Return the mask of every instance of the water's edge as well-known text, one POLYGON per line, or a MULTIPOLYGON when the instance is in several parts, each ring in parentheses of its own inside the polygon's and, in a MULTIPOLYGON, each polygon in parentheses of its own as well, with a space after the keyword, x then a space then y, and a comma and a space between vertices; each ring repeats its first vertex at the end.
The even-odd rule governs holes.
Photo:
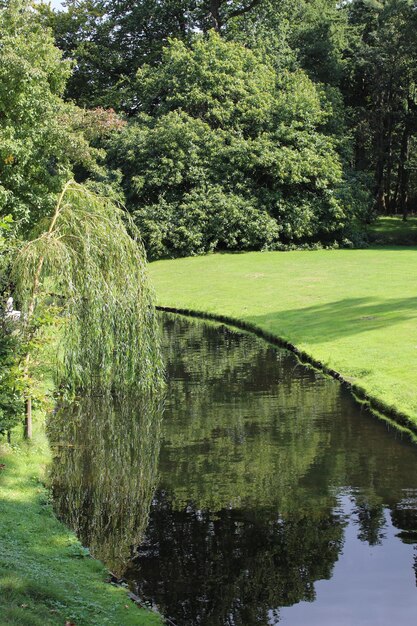
POLYGON ((359 385, 351 382, 338 372, 327 366, 306 352, 302 351, 290 342, 272 333, 268 333, 256 325, 233 317, 191 309, 187 309, 157 305, 155 308, 159 311, 219 322, 253 334, 276 346, 286 349, 294 354, 301 364, 311 367, 332 378, 337 380, 350 391, 357 402, 371 411, 377 418, 389 423, 398 430, 408 435, 413 441, 417 443, 417 424, 406 414, 370 395, 359 385))

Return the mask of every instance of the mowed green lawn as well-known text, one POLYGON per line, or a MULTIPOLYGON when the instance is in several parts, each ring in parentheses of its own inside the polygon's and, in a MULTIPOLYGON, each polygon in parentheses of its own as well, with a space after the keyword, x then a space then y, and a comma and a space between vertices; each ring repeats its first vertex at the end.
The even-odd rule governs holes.
POLYGON ((267 332, 287 340, 362 388, 371 396, 404 413, 417 425, 417 248, 392 248, 278 252, 258 252, 239 254, 219 254, 150 263, 150 273, 153 280, 159 305, 223 315, 252 324, 267 332))

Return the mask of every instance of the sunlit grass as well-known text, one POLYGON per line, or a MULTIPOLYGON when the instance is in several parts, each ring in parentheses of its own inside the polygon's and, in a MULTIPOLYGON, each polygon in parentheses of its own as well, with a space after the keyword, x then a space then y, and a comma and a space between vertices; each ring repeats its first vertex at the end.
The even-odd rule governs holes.
POLYGON ((257 252, 241 254, 223 254, 156 262, 149 265, 159 305, 189 309, 227 316, 255 325, 265 331, 285 339, 334 370, 388 406, 404 412, 417 424, 417 289, 416 272, 417 248, 397 248, 392 247, 360 250, 300 251, 288 252, 257 252))

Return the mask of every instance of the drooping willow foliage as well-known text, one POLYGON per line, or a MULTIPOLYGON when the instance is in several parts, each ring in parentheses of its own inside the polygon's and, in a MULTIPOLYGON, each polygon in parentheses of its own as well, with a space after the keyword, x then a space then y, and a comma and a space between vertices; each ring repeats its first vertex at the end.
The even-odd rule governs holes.
POLYGON ((82 185, 70 181, 66 185, 57 203, 54 215, 38 224, 32 238, 20 251, 15 261, 13 273, 17 294, 29 329, 38 302, 45 294, 47 287, 59 296, 64 330, 58 370, 60 378, 72 390, 99 393, 104 391, 121 392, 130 388, 144 392, 153 391, 161 386, 163 378, 157 325, 151 292, 146 275, 145 254, 137 232, 121 207, 108 199, 97 195, 82 185))

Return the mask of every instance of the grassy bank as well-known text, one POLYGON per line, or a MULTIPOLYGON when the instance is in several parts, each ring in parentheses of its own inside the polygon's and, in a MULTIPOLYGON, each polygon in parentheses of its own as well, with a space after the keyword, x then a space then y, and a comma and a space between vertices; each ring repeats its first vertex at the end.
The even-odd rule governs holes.
POLYGON ((417 283, 415 279, 417 248, 396 248, 392 247, 363 250, 298 251, 290 252, 262 252, 217 255, 153 262, 150 267, 159 305, 223 315, 255 326, 263 331, 284 339, 333 370, 387 407, 402 412, 417 426, 417 283))
POLYGON ((0 462, 5 466, 0 470, 1 514, 0 553, 0 622, 2 626, 7 624, 33 626, 64 625, 68 622, 77 626, 109 625, 116 626, 156 626, 162 622, 156 615, 137 608, 128 598, 126 592, 105 582, 108 574, 101 563, 91 558, 70 531, 55 518, 46 491, 41 482, 42 475, 49 460, 49 451, 47 443, 38 426, 35 442, 30 445, 20 442, 15 449, 0 446, 0 462))

